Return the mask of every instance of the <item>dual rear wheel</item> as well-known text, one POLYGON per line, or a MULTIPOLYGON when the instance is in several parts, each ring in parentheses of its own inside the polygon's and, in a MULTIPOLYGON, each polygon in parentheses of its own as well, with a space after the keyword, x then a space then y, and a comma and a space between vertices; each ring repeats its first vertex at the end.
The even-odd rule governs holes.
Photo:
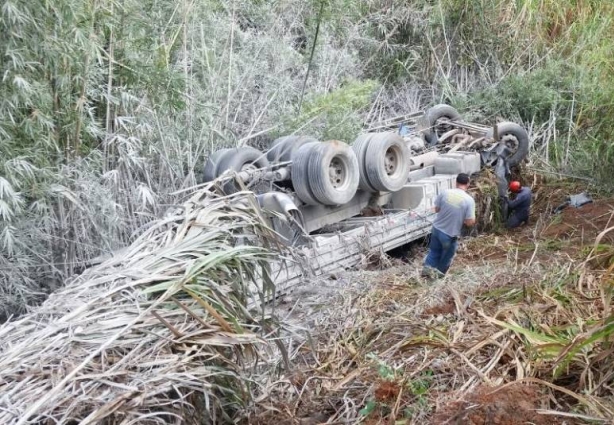
MULTIPOLYGON (((289 162, 292 188, 299 199, 307 205, 342 205, 350 201, 359 189, 370 192, 386 192, 399 190, 406 182, 410 159, 409 150, 401 137, 394 133, 383 133, 365 134, 358 137, 352 146, 337 140, 322 142, 310 137, 298 136, 289 136, 275 140, 266 155, 256 149, 249 147, 220 150, 211 154, 206 163, 204 173, 205 181, 214 180, 228 170, 239 172, 265 168, 272 164, 289 162)), ((224 186, 227 192, 236 191, 234 183, 230 182, 224 186)))
POLYGON ((303 144, 294 151, 292 157, 292 183, 297 196, 307 204, 341 205, 351 201, 358 189, 370 192, 392 192, 400 190, 406 184, 410 163, 410 152, 404 140, 396 132, 364 134, 357 138, 351 147, 341 141, 309 142, 303 144))
MULTIPOLYGON (((204 173, 205 182, 213 180, 229 169, 238 172, 267 168, 272 164, 288 163, 291 168, 291 185, 297 197, 307 205, 341 205, 350 201, 359 189, 370 193, 399 191, 406 183, 410 165, 411 153, 404 139, 395 132, 361 134, 350 146, 340 141, 319 142, 315 138, 304 136, 288 136, 275 139, 266 155, 255 148, 247 147, 220 150, 212 154, 206 162, 204 173)), ((418 131, 422 133, 428 145, 433 146, 437 144, 441 135, 450 129, 453 122, 462 120, 460 114, 449 105, 441 104, 429 109, 418 123, 418 131)), ((527 131, 517 124, 507 122, 498 124, 498 142, 507 146, 508 163, 512 166, 521 162, 528 154, 529 142, 527 131)), ((234 181, 225 185, 226 191, 235 191, 234 181)), ((487 138, 493 138, 492 129, 485 134, 487 138)))
POLYGON ((410 163, 410 152, 405 142, 398 134, 390 132, 360 135, 354 142, 352 147, 359 163, 360 175, 359 187, 363 190, 370 192, 392 192, 400 190, 407 181, 410 163))
POLYGON ((304 203, 311 205, 321 204, 326 205, 341 205, 347 203, 354 197, 359 185, 359 174, 358 161, 351 148, 346 144, 340 141, 330 141, 326 142, 312 142, 304 144, 295 151, 292 156, 291 180, 296 194, 304 203))

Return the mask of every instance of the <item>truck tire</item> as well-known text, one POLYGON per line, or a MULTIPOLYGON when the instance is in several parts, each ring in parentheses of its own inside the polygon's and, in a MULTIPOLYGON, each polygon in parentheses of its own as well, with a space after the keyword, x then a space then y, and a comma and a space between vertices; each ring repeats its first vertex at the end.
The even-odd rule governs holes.
POLYGON ((454 120, 459 120, 462 118, 456 109, 449 105, 445 104, 438 104, 427 110, 427 111, 418 124, 418 130, 422 132, 428 145, 432 146, 436 145, 441 134, 445 132, 437 129, 438 125, 437 121, 443 118, 451 121, 454 120))
POLYGON ((366 175, 370 184, 376 191, 393 192, 400 190, 407 182, 410 163, 410 152, 402 137, 394 133, 381 133, 373 136, 369 141, 365 154, 365 161, 366 175))
POLYGON ((318 141, 315 138, 307 136, 285 136, 277 139, 271 144, 271 147, 267 154, 267 158, 270 163, 284 162, 291 161, 292 155, 295 151, 306 143, 314 142, 318 141))
POLYGON ((274 140, 270 145, 269 149, 267 153, 267 159, 272 163, 281 161, 280 160, 281 155, 284 151, 285 144, 289 141, 297 140, 298 136, 283 136, 274 140))
POLYGON ((370 192, 377 192, 369 182, 367 177, 367 173, 365 163, 366 151, 368 146, 371 139, 374 135, 374 133, 365 133, 367 134, 362 134, 352 143, 352 148, 357 158, 359 170, 359 188, 365 191, 370 192))
MULTIPOLYGON (((521 126, 512 122, 503 122, 498 124, 497 123, 498 133, 498 140, 495 142, 503 142, 511 151, 511 153, 507 160, 509 166, 517 166, 526 157, 529 151, 529 137, 527 131, 521 126)), ((486 138, 492 138, 494 132, 491 127, 486 134, 486 138)))
POLYGON ((308 162, 308 175, 312 193, 319 202, 325 205, 342 205, 348 202, 355 196, 359 182, 359 170, 356 155, 349 145, 340 141, 334 140, 321 143, 313 148, 308 162))
POLYGON ((296 194, 300 200, 309 205, 318 205, 319 203, 315 197, 311 189, 308 171, 309 160, 314 148, 320 144, 320 142, 310 142, 302 146, 294 151, 291 158, 292 163, 291 168, 291 177, 292 185, 296 194))
POLYGON ((232 149, 225 148, 227 149, 222 149, 210 154, 206 161, 203 174, 203 178, 204 182, 209 182, 215 179, 218 175, 217 171, 218 165, 223 156, 232 149))
MULTIPOLYGON (((269 163, 267 159, 262 152, 252 147, 245 147, 229 149, 219 160, 216 172, 218 177, 228 170, 232 170, 236 172, 244 171, 255 170, 267 167, 269 163)), ((224 186, 225 192, 230 193, 235 192, 239 190, 234 183, 234 181, 230 181, 224 186)))
POLYGON ((217 172, 217 176, 228 170, 232 170, 237 172, 264 168, 268 166, 269 162, 262 152, 252 147, 247 146, 244 147, 229 149, 218 162, 217 172))

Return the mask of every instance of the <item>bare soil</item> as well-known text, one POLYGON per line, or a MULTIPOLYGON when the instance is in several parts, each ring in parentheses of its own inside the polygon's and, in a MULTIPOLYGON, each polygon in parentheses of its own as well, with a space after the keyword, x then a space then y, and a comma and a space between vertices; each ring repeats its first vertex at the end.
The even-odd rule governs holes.
MULTIPOLYGON (((473 263, 492 263, 512 261, 518 263, 550 261, 553 256, 572 258, 576 259, 585 256, 595 242, 598 235, 608 228, 614 226, 614 198, 596 200, 579 208, 567 207, 558 214, 551 214, 552 203, 537 202, 532 210, 529 224, 516 229, 509 229, 485 235, 469 240, 460 248, 456 265, 463 267, 473 263)), ((614 231, 603 234, 600 244, 605 246, 614 244, 614 231)))
POLYGON ((572 425, 580 423, 568 418, 561 419, 553 416, 539 414, 535 411, 540 408, 546 397, 535 387, 518 384, 501 388, 480 387, 468 395, 443 406, 434 416, 431 423, 435 424, 464 425, 523 425, 527 424, 542 425, 572 425))
MULTIPOLYGON (((567 207, 558 215, 553 216, 551 223, 547 225, 541 234, 542 237, 547 238, 563 240, 573 240, 577 241, 581 244, 592 244, 599 233, 608 228, 614 225, 614 203, 612 199, 595 201, 594 203, 585 205, 579 208, 567 207)), ((602 243, 614 243, 614 231, 603 237, 602 243)))
POLYGON ((448 297, 441 303, 429 308, 425 309, 422 314, 422 317, 427 318, 430 316, 435 316, 452 314, 456 312, 456 306, 452 298, 448 297))

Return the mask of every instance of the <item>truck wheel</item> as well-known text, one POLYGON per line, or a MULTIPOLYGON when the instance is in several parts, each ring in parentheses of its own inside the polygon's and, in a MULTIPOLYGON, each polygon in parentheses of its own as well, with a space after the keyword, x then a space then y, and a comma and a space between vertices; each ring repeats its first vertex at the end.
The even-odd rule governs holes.
POLYGON ((314 197, 324 205, 341 205, 350 201, 355 195, 359 182, 359 171, 357 158, 350 146, 343 142, 334 140, 335 141, 324 142, 314 147, 309 159, 308 170, 309 183, 314 197))
POLYGON ((318 141, 315 138, 307 136, 286 136, 276 139, 271 145, 271 147, 267 154, 267 159, 272 163, 291 161, 292 155, 295 151, 306 143, 314 142, 318 141))
POLYGON ((232 170, 237 172, 255 170, 267 167, 269 163, 267 159, 262 152, 252 147, 247 146, 245 147, 230 149, 220 158, 217 170, 217 176, 228 170, 232 170))
MULTIPOLYGON (((220 158, 216 172, 218 177, 228 170, 232 170, 237 172, 246 171, 255 171, 255 170, 267 167, 269 163, 263 153, 255 148, 254 147, 245 147, 230 149, 220 158)), ((226 192, 231 193, 238 190, 233 180, 224 186, 226 192)))
MULTIPOLYGON (((509 166, 517 166, 526 157, 529 151, 529 139, 527 131, 518 124, 511 122, 498 123, 498 139, 496 142, 504 143, 510 151, 510 155, 506 158, 509 166)), ((486 138, 493 138, 493 130, 491 127, 486 134, 486 138)))
POLYGON ((422 132, 428 145, 433 146, 437 144, 440 136, 451 129, 449 124, 445 123, 448 121, 454 121, 459 120, 462 118, 456 109, 449 105, 445 104, 438 104, 427 110, 427 111, 418 124, 418 130, 422 132))
POLYGON ((302 146, 293 152, 291 159, 292 163, 291 168, 291 177, 292 185, 296 194, 300 200, 309 205, 318 205, 319 203, 316 199, 311 189, 308 171, 309 160, 314 148, 320 144, 320 142, 311 142, 302 146))
POLYGON ((217 170, 219 162, 226 153, 232 149, 222 149, 210 154, 206 161, 203 176, 204 182, 208 182, 214 180, 218 175, 217 170))
POLYGON ((393 192, 400 190, 407 181, 410 163, 410 153, 408 148, 403 139, 395 133, 380 133, 371 138, 365 153, 365 165, 367 177, 371 186, 378 191, 393 192))
POLYGON ((359 188, 365 191, 370 192, 377 192, 369 182, 367 177, 367 173, 365 163, 366 151, 370 141, 374 133, 365 133, 367 134, 362 134, 352 143, 352 148, 356 156, 358 162, 359 172, 359 188))

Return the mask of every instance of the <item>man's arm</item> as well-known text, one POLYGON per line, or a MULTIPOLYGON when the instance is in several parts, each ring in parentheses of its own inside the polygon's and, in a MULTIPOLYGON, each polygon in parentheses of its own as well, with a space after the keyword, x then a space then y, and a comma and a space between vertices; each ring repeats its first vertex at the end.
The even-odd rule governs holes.
POLYGON ((509 209, 513 209, 517 207, 522 199, 523 198, 519 195, 513 200, 509 200, 508 198, 508 207, 509 209))
POLYGON ((442 194, 439 194, 435 199, 433 209, 435 213, 439 213, 439 212, 441 208, 441 202, 442 194))
POLYGON ((474 226, 476 222, 475 217, 475 202, 472 198, 470 202, 470 203, 467 207, 465 215, 465 218, 463 223, 468 227, 470 227, 474 226))
POLYGON ((530 195, 527 191, 523 191, 518 194, 518 196, 513 200, 508 200, 508 206, 511 210, 515 208, 523 202, 527 200, 527 197, 528 199, 530 195))

